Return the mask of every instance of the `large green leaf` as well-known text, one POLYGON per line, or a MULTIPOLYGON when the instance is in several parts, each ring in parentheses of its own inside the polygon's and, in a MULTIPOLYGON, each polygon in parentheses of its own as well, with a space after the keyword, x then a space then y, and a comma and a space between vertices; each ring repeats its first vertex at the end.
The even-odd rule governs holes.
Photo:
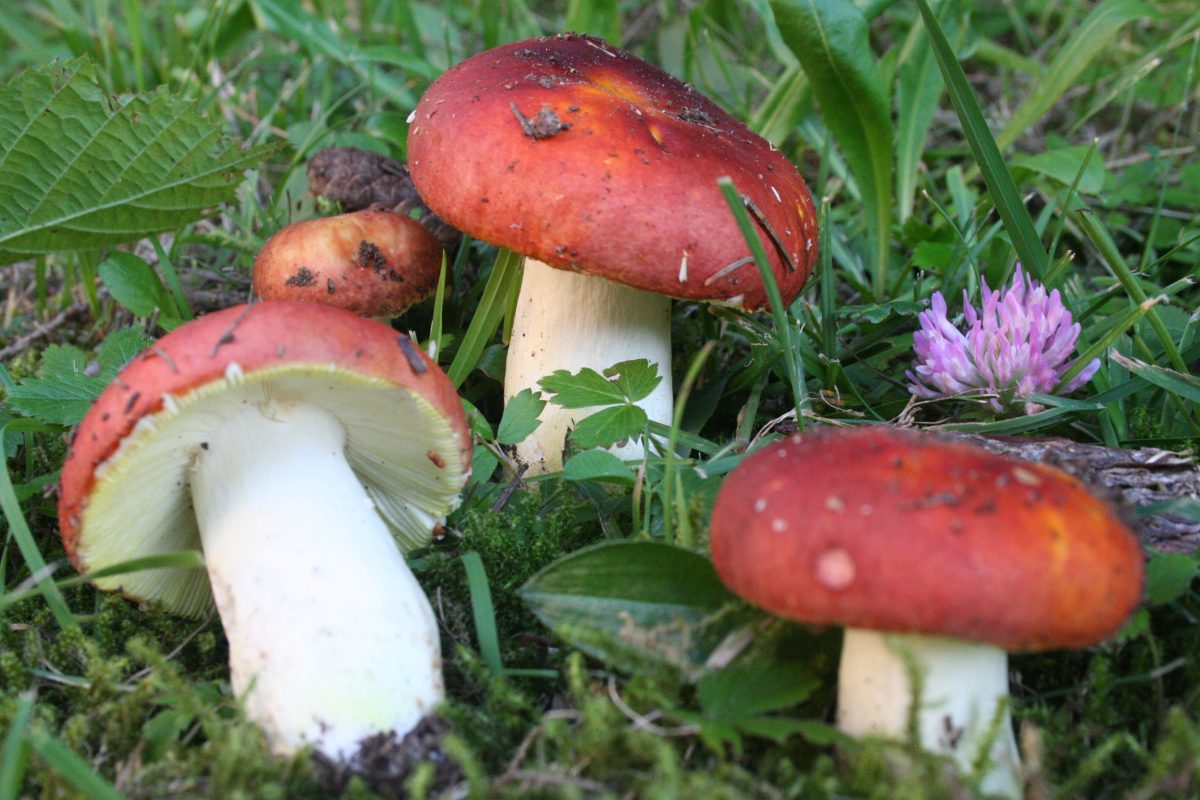
POLYGON ((854 4, 845 0, 772 0, 771 6, 783 37, 802 64, 827 126, 834 136, 857 182, 870 220, 868 232, 873 243, 875 269, 874 286, 877 299, 882 299, 886 285, 892 205, 893 129, 885 84, 871 50, 866 19, 854 4))
POLYGON ((708 559, 691 551, 664 544, 644 541, 623 541, 597 545, 565 556, 532 577, 520 591, 525 601, 546 625, 570 644, 623 670, 634 671, 648 665, 676 667, 688 679, 698 679, 707 671, 706 660, 726 637, 759 615, 743 607, 721 583, 708 559))
POLYGON ((192 100, 160 90, 150 94, 118 98, 107 97, 96 81, 93 66, 84 58, 24 72, 0 88, 0 265, 51 252, 99 247, 138 239, 189 223, 232 196, 244 170, 261 159, 274 148, 268 145, 243 151, 222 136, 222 125, 208 120, 192 100))

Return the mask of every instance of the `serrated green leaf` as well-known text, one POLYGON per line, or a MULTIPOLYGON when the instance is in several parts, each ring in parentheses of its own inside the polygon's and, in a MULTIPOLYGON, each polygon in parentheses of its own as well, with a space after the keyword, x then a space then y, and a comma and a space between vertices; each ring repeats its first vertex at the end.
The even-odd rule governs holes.
POLYGON ((151 265, 132 253, 117 251, 110 254, 99 266, 99 276, 114 298, 136 316, 148 316, 161 309, 171 311, 171 301, 168 293, 151 265))
POLYGON ((1200 570, 1200 564, 1192 555, 1157 553, 1151 555, 1146 567, 1146 602, 1151 605, 1159 605, 1171 602, 1183 596, 1200 570))
POLYGON ((133 327, 114 330, 100 345, 94 364, 80 348, 68 345, 50 345, 45 350, 36 377, 26 379, 11 389, 6 400, 6 406, 17 412, 49 423, 68 426, 77 424, 92 404, 120 369, 151 341, 141 329, 133 327))
POLYGON ((632 486, 637 478, 635 472, 613 453, 599 449, 592 449, 577 454, 568 459, 563 468, 562 474, 565 479, 575 481, 597 481, 632 486))
POLYGON ((620 669, 632 671, 650 665, 674 667, 694 681, 706 673, 705 661, 729 632, 746 624, 758 613, 741 606, 719 580, 708 559, 691 551, 660 543, 624 541, 600 544, 571 553, 537 573, 521 590, 522 597, 536 615, 562 639, 620 669))
POLYGON ((834 136, 858 184, 863 203, 870 218, 867 228, 874 250, 874 285, 876 297, 882 299, 886 285, 893 195, 893 126, 884 83, 870 45, 867 20, 855 4, 841 0, 772 0, 771 5, 783 37, 802 64, 827 126, 834 136))
POLYGON ((222 125, 208 120, 193 100, 164 91, 115 99, 107 96, 97 83, 93 66, 84 58, 26 71, 0 87, 0 234, 0 265, 51 252, 99 247, 135 240, 150 234, 170 230, 197 219, 233 195, 244 171, 275 149, 272 145, 243 150, 222 137, 222 125))
POLYGON ((618 363, 604 370, 604 375, 615 383, 627 400, 635 403, 650 395, 662 380, 658 373, 658 366, 650 363, 647 359, 637 359, 618 363))
POLYGON ((531 389, 523 389, 506 402, 502 418, 497 429, 496 439, 500 444, 513 445, 522 441, 542 424, 538 417, 548 402, 531 389))
POLYGON ((583 408, 616 404, 625 402, 625 396, 617 385, 591 368, 584 368, 573 374, 566 370, 557 370, 539 381, 542 390, 552 395, 550 401, 564 408, 583 408))
POLYGON ((129 326, 114 330, 108 334, 98 347, 96 358, 99 368, 97 377, 106 384, 111 382, 112 378, 141 351, 152 345, 154 340, 141 328, 136 326, 129 326))
POLYGON ((623 440, 630 439, 638 435, 644 430, 648 420, 645 410, 637 406, 629 405, 618 405, 604 408, 578 421, 569 437, 572 444, 582 449, 588 449, 608 446, 623 440))

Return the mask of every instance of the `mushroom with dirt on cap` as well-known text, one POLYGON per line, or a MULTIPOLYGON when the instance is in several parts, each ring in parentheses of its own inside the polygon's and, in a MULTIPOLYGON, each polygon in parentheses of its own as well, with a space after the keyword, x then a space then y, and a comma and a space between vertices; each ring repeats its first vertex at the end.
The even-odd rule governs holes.
POLYGON ((987 793, 1020 797, 1019 759, 1008 713, 1007 652, 1086 647, 1114 633, 1140 601, 1144 561, 1138 541, 1109 505, 1093 497, 1077 479, 1051 467, 1014 460, 924 434, 872 427, 816 430, 767 446, 745 459, 723 484, 714 507, 711 528, 712 557, 719 576, 735 593, 774 614, 808 624, 846 626, 839 677, 838 724, 847 734, 904 736, 914 702, 921 747, 951 756, 967 771, 985 754, 991 763, 980 788, 987 793), (914 672, 919 675, 920 697, 914 690, 914 672))
MULTIPOLYGON (((592 36, 568 34, 514 43, 481 53, 449 69, 429 87, 410 118, 408 168, 422 199, 441 218, 474 237, 526 256, 506 366, 505 395, 508 399, 555 370, 605 369, 621 361, 644 358, 657 365, 663 380, 641 404, 651 421, 669 423, 672 406, 669 298, 716 301, 755 310, 767 303, 763 282, 716 181, 732 178, 756 224, 784 303, 795 296, 811 272, 817 255, 817 221, 809 191, 794 166, 774 147, 694 89, 655 67, 592 36)), ((540 427, 516 449, 534 473, 557 470, 567 430, 590 410, 546 406, 540 427)), ((642 448, 635 443, 617 452, 628 458, 641 458, 642 448)))
POLYGON ((413 218, 389 210, 369 209, 293 223, 276 232, 261 248, 253 264, 252 285, 254 295, 264 300, 292 300, 314 302, 346 309, 359 315, 388 321, 430 294, 436 287, 442 263, 442 249, 436 238, 413 218))
POLYGON ((78 428, 62 471, 58 521, 66 550, 79 571, 94 571, 129 559, 201 547, 207 571, 159 569, 96 579, 99 587, 162 603, 171 612, 198 616, 215 600, 229 642, 232 685, 251 719, 262 727, 275 750, 289 753, 309 744, 333 759, 347 759, 368 735, 391 731, 402 737, 443 699, 439 638, 431 608, 396 544, 411 548, 426 543, 436 522, 456 506, 470 467, 469 433, 460 401, 446 376, 406 338, 377 322, 317 304, 282 301, 233 308, 207 315, 174 330, 128 364, 93 405, 78 428))

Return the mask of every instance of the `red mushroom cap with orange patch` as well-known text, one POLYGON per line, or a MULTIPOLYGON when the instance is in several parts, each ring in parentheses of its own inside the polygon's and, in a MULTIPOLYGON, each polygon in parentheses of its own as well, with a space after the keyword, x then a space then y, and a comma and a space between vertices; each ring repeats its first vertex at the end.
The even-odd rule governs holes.
MULTIPOLYGON (((229 308, 200 318, 172 331, 128 363, 94 403, 75 432, 61 475, 58 519, 65 549, 78 570, 94 570, 124 560, 160 553, 199 548, 199 535, 188 492, 188 466, 214 427, 252 403, 264 407, 274 402, 317 404, 337 419, 344 429, 346 458, 400 544, 410 547, 428 542, 434 522, 455 505, 470 470, 470 440, 462 405, 452 384, 439 367, 405 336, 380 323, 343 310, 310 303, 281 301, 229 308), (137 511, 116 531, 106 518, 114 508, 137 511)), ((138 580, 162 569, 113 578, 104 588, 120 588, 133 596, 157 599, 181 613, 198 613, 208 601, 207 575, 194 569, 180 586, 146 578, 144 591, 138 580)))
POLYGON ((298 300, 339 307, 364 316, 385 318, 397 315, 435 290, 442 261, 442 250, 436 238, 413 218, 391 211, 374 209, 292 223, 271 237, 257 255, 253 269, 253 292, 263 300, 298 300))
POLYGON ((1092 496, 1078 480, 1054 468, 1014 460, 924 434, 872 428, 815 430, 769 446, 748 457, 723 484, 712 515, 711 544, 714 566, 726 584, 743 598, 777 615, 799 621, 899 633, 926 633, 989 643, 1012 651, 1083 647, 1113 634, 1140 601, 1144 562, 1139 542, 1108 504, 1092 496))
POLYGON ((420 195, 436 214, 469 234, 547 263, 673 297, 738 302, 751 310, 766 304, 762 281, 716 181, 727 175, 745 198, 785 302, 795 296, 811 272, 817 253, 817 221, 809 191, 794 166, 774 147, 695 90, 656 67, 594 37, 568 34, 515 43, 484 52, 451 68, 431 85, 412 115, 408 141, 409 170, 420 195))

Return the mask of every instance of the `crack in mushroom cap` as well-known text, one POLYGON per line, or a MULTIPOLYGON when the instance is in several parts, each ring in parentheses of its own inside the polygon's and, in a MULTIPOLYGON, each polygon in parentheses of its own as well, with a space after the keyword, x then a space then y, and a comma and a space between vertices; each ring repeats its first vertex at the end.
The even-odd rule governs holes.
POLYGON ((594 37, 566 34, 510 44, 481 53, 449 69, 431 85, 412 115, 408 141, 409 171, 423 199, 436 214, 472 236, 548 263, 678 298, 727 301, 753 309, 767 302, 761 279, 716 181, 726 175, 753 204, 751 213, 785 303, 795 296, 811 272, 817 256, 817 220, 810 193, 795 167, 776 149, 699 92, 656 67, 594 37))
POLYGON ((712 514, 711 543, 714 566, 732 591, 773 613, 799 621, 892 632, 936 634, 990 643, 1013 651, 1084 647, 1113 634, 1140 602, 1144 561, 1139 542, 1110 505, 1092 496, 1078 480, 1054 468, 1014 460, 924 434, 873 426, 859 429, 817 429, 768 446, 746 458, 722 485, 712 514))

